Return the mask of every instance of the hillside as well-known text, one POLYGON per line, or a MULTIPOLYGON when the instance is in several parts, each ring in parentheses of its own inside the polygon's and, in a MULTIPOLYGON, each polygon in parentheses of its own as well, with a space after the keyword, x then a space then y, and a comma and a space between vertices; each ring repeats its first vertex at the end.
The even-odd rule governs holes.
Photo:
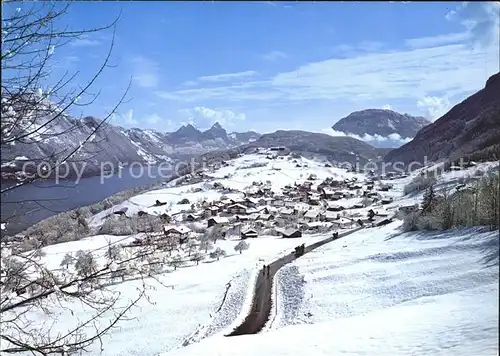
POLYGON ((349 137, 333 137, 329 135, 320 133, 315 133, 297 130, 292 130, 288 131, 282 130, 275 131, 277 132, 262 135, 260 138, 245 147, 264 147, 283 146, 294 152, 302 154, 310 153, 325 156, 328 160, 340 163, 347 162, 356 163, 357 157, 362 165, 369 160, 375 160, 380 156, 382 151, 362 141, 349 137))
POLYGON ((40 162, 48 159, 61 160, 74 152, 67 161, 72 172, 83 170, 84 174, 92 174, 99 171, 102 162, 110 162, 115 165, 132 163, 153 164, 180 159, 188 155, 195 155, 218 149, 225 149, 247 143, 259 137, 256 132, 228 133, 217 123, 203 133, 190 125, 184 126, 172 133, 162 133, 154 130, 134 128, 126 129, 107 122, 102 124, 100 119, 90 116, 78 119, 62 114, 51 122, 50 119, 58 109, 54 103, 45 100, 40 103, 36 113, 26 113, 15 105, 2 105, 2 153, 1 166, 2 178, 14 178, 15 172, 21 171, 24 163, 31 162, 40 162), (23 137, 16 141, 15 137, 23 137))
POLYGON ((391 110, 379 109, 366 109, 368 110, 357 111, 339 120, 336 124, 332 126, 333 130, 343 132, 347 134, 353 134, 362 137, 365 135, 375 136, 376 135, 388 138, 392 135, 396 135, 402 138, 413 138, 418 131, 431 122, 422 117, 417 117, 406 114, 401 114, 391 110))
MULTIPOLYGON (((434 162, 446 159, 458 159, 464 156, 476 153, 485 152, 489 150, 499 152, 500 136, 500 72, 489 78, 484 88, 453 107, 451 110, 433 123, 421 129, 413 140, 399 148, 391 151, 385 157, 386 162, 403 162, 407 164, 414 161, 423 163, 426 156, 428 162, 434 162)), ((497 159, 500 158, 497 152, 497 159)))

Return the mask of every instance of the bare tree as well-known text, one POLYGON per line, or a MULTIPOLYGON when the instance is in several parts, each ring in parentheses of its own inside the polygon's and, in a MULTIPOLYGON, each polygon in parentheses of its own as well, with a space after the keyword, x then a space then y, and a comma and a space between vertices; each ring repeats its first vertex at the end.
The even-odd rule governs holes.
POLYGON ((205 238, 200 241, 199 249, 204 251, 206 254, 209 250, 213 249, 213 245, 211 241, 206 238, 205 238))
POLYGON ((249 244, 246 242, 242 240, 234 247, 235 251, 239 252, 241 254, 243 251, 248 249, 249 248, 249 244))
POLYGON ((69 265, 73 264, 75 260, 75 258, 70 254, 72 253, 66 253, 63 259, 60 264, 61 267, 65 267, 67 270, 69 267, 69 265))
POLYGON ((175 270, 179 267, 185 264, 185 262, 180 255, 176 255, 169 261, 169 265, 175 268, 173 269, 175 270))
POLYGON ((16 201, 5 199, 7 193, 23 186, 48 177, 52 177, 59 171, 71 171, 70 163, 82 165, 98 153, 98 143, 95 139, 98 131, 106 129, 107 122, 117 111, 118 107, 123 103, 128 92, 128 87, 114 107, 92 127, 87 126, 80 120, 73 120, 79 115, 76 111, 95 102, 101 92, 94 86, 104 70, 112 66, 110 61, 114 43, 114 32, 119 16, 110 24, 100 28, 82 29, 60 28, 68 9, 68 5, 54 2, 34 3, 27 5, 8 0, 2 2, 2 16, 1 83, 1 103, 0 146, 2 150, 1 164, 11 165, 10 176, 18 181, 1 188, 2 201, 20 206, 9 216, 3 216, 4 223, 18 216, 24 204, 50 210, 45 202, 56 199, 44 199, 16 201), (99 67, 91 77, 82 82, 78 72, 73 73, 67 72, 57 77, 54 68, 61 65, 56 55, 61 48, 81 38, 107 30, 113 31, 108 52, 99 67), (81 140, 56 152, 38 149, 40 147, 50 147, 49 142, 76 131, 87 133, 81 140), (35 157, 29 157, 29 162, 35 164, 21 167, 14 161, 11 153, 20 149, 40 155, 35 157), (83 147, 90 148, 85 154, 83 147))
POLYGON ((197 246, 197 243, 192 239, 188 240, 188 241, 186 245, 186 249, 188 250, 188 256, 192 256, 191 255, 197 246))
POLYGON ((202 253, 198 251, 195 251, 190 258, 192 262, 193 261, 197 263, 195 264, 198 265, 201 260, 205 259, 205 255, 202 253))
MULTIPOLYGON (((86 30, 60 28, 69 6, 59 2, 46 2, 20 3, 6 0, 2 2, 1 98, 0 147, 2 151, 1 164, 12 160, 8 153, 20 147, 27 150, 34 147, 49 146, 49 141, 76 131, 84 132, 85 138, 57 152, 49 152, 32 149, 41 156, 28 158, 40 169, 25 170, 23 174, 11 175, 16 178, 15 183, 4 186, 0 190, 2 201, 21 206, 28 204, 51 210, 43 203, 51 199, 39 200, 8 201, 7 194, 23 186, 56 174, 59 169, 67 169, 67 162, 84 164, 90 160, 99 148, 95 138, 98 132, 105 129, 108 121, 116 112, 120 104, 124 102, 128 89, 102 120, 95 120, 94 125, 84 127, 75 110, 93 103, 100 93, 95 84, 105 69, 111 66, 110 59, 114 44, 114 30, 117 19, 107 26, 86 30), (75 40, 108 29, 113 31, 108 52, 95 74, 84 83, 76 81, 78 73, 66 73, 57 78, 54 68, 57 64, 56 55, 60 48, 75 40), (64 127, 59 132, 55 127, 64 127)), ((102 343, 101 337, 121 322, 134 305, 145 296, 146 285, 140 267, 148 261, 142 261, 143 255, 153 253, 137 247, 133 252, 119 256, 112 262, 100 263, 95 251, 83 251, 76 254, 75 273, 51 270, 37 259, 45 233, 41 232, 33 238, 32 251, 23 251, 0 244, 1 263, 0 270, 0 318, 2 322, 0 354, 65 355, 86 353, 94 343, 102 343), (114 276, 122 276, 133 273, 144 282, 130 302, 124 301, 119 292, 106 288, 114 276), (72 326, 63 333, 57 333, 59 318, 63 313, 72 319, 72 326), (84 317, 73 316, 71 305, 76 302, 84 308, 84 317), (46 321, 41 324, 37 318, 41 313, 46 321)), ((66 221, 53 221, 46 231, 54 231, 54 240, 46 240, 50 243, 66 237, 67 229, 60 228, 66 221)), ((77 212, 73 218, 78 233, 85 234, 89 231, 84 216, 77 212)), ((21 216, 18 208, 9 216, 2 216, 2 224, 21 216)), ((63 265, 69 266, 70 257, 66 255, 63 265)), ((11 172, 19 172, 20 168, 17 164, 11 172)))
POLYGON ((215 250, 210 253, 210 258, 219 260, 220 258, 226 255, 226 252, 222 249, 219 247, 218 246, 215 250))

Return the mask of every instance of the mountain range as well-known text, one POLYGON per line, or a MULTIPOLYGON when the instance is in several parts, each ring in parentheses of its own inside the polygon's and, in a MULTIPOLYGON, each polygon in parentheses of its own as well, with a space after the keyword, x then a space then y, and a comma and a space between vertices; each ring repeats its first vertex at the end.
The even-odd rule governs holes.
MULTIPOLYGON (((99 171, 102 162, 129 164, 135 162, 150 164, 174 161, 213 152, 213 157, 217 157, 225 151, 241 153, 256 147, 286 146, 293 151, 320 154, 338 162, 362 163, 371 160, 378 160, 383 156, 385 161, 408 163, 414 161, 423 162, 425 157, 430 161, 461 158, 465 155, 500 155, 500 73, 489 78, 484 88, 458 104, 432 124, 422 117, 416 117, 387 110, 371 109, 354 112, 333 125, 333 130, 344 132, 349 136, 340 137, 295 130, 282 130, 262 135, 254 131, 229 133, 217 122, 207 130, 202 131, 189 124, 181 126, 177 131, 164 133, 153 130, 135 128, 129 129, 109 124, 90 116, 78 119, 63 115, 53 122, 49 122, 49 115, 39 115, 35 121, 27 115, 16 115, 22 119, 10 120, 9 115, 23 109, 2 105, 2 145, 1 165, 2 177, 10 177, 21 168, 24 162, 43 160, 50 157, 59 159, 74 151, 71 159, 75 165, 85 161, 85 173, 91 174, 99 171), (369 135, 396 139, 414 137, 411 141, 396 149, 377 148, 359 139, 369 135), (25 135, 24 139, 9 143, 9 137, 17 137, 25 135), (93 134, 95 127, 100 128, 93 134)), ((44 103, 40 110, 51 112, 51 103, 44 103)))
POLYGON ((63 114, 55 120, 49 121, 54 111, 53 104, 45 101, 40 107, 40 113, 34 118, 28 115, 9 120, 9 113, 19 113, 22 108, 2 108, 2 142, 1 169, 3 178, 9 178, 27 162, 37 162, 47 160, 50 156, 51 160, 62 159, 74 151, 74 153, 68 161, 72 167, 77 166, 79 170, 83 168, 85 173, 90 174, 100 171, 100 165, 104 162, 109 162, 117 166, 118 163, 129 164, 136 162, 143 164, 154 164, 162 162, 169 162, 213 150, 226 149, 251 142, 260 136, 257 132, 228 133, 218 122, 205 131, 201 131, 189 124, 181 127, 176 131, 164 133, 153 130, 134 128, 128 129, 113 125, 91 116, 78 119, 63 114), (10 137, 21 137, 27 135, 21 139, 9 141, 10 137))

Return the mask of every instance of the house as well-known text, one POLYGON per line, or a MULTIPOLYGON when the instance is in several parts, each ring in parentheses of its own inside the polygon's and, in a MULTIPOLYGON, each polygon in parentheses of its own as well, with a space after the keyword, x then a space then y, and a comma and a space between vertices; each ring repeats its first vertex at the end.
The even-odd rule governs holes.
POLYGON ((253 208, 257 206, 259 204, 259 200, 254 198, 246 198, 242 204, 249 208, 253 208))
POLYGON ((207 226, 208 228, 216 225, 224 225, 230 222, 229 221, 227 218, 223 217, 215 216, 216 217, 212 217, 207 220, 207 226))
POLYGON ((327 203, 326 207, 328 211, 340 211, 344 210, 344 207, 333 202, 327 202, 327 203))
POLYGON ((241 237, 241 239, 252 238, 257 238, 258 236, 258 234, 256 230, 250 229, 245 229, 247 230, 243 230, 240 235, 241 237))
POLYGON ((305 220, 310 222, 317 221, 318 221, 320 216, 320 212, 319 210, 311 209, 305 213, 304 218, 305 220))
POLYGON ((188 235, 191 231, 192 230, 185 226, 171 226, 167 225, 163 227, 165 237, 166 236, 173 237, 177 237, 181 239, 187 237, 188 235))
POLYGON ((204 212, 204 216, 207 218, 212 216, 216 216, 219 211, 219 207, 215 206, 210 207, 206 208, 204 212))
POLYGON ((315 195, 312 195, 308 197, 308 203, 311 205, 319 205, 320 203, 320 197, 315 195))
POLYGON ((283 238, 295 238, 302 237, 302 233, 300 230, 296 229, 287 229, 283 231, 282 230, 281 234, 283 238))
POLYGON ((283 197, 279 196, 277 196, 273 198, 271 202, 271 205, 277 207, 283 207, 285 204, 283 197))
POLYGON ((327 211, 322 214, 322 219, 326 221, 330 221, 337 220, 340 218, 338 213, 337 213, 333 211, 327 211))
POLYGON ((392 203, 393 201, 392 197, 388 197, 386 198, 382 198, 381 201, 382 204, 385 205, 392 203))
POLYGON ((185 215, 184 220, 187 221, 192 222, 197 221, 200 217, 199 218, 198 214, 188 213, 190 214, 185 215))
POLYGON ((344 229, 349 228, 353 225, 353 221, 349 219, 345 218, 341 218, 331 222, 333 223, 333 224, 339 228, 340 228, 344 229))
POLYGON ((228 213, 233 214, 246 214, 247 212, 247 207, 241 204, 237 203, 235 204, 229 205, 226 209, 228 213))
POLYGON ((264 214, 260 214, 257 219, 258 220, 266 221, 270 221, 270 220, 274 219, 274 216, 270 214, 266 214, 262 213, 264 214))
POLYGON ((399 211, 405 214, 409 214, 418 210, 418 204, 414 204, 416 205, 411 205, 403 206, 399 207, 398 210, 399 211))
POLYGON ((294 214, 294 209, 290 208, 282 208, 277 212, 283 216, 289 216, 294 214))

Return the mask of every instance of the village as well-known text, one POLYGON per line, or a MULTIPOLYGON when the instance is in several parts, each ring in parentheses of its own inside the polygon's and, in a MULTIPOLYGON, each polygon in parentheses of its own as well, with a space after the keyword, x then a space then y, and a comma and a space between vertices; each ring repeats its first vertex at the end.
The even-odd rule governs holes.
MULTIPOLYGON (((216 235, 220 238, 228 237, 246 239, 262 236, 280 236, 284 238, 297 238, 304 234, 321 233, 331 235, 339 230, 363 227, 381 226, 392 221, 395 212, 386 209, 386 205, 393 203, 393 198, 383 194, 394 188, 390 185, 367 174, 363 180, 355 176, 343 179, 331 177, 319 178, 315 173, 309 173, 307 164, 302 166, 297 156, 290 154, 285 148, 273 148, 269 149, 256 149, 256 154, 263 156, 270 162, 277 161, 287 161, 306 172, 304 179, 285 185, 278 192, 270 181, 256 180, 242 190, 225 186, 211 174, 222 167, 230 167, 232 162, 222 162, 209 167, 208 172, 201 170, 183 177, 176 182, 176 186, 186 186, 202 182, 211 189, 221 193, 220 199, 192 202, 187 199, 180 200, 177 204, 183 206, 179 212, 171 215, 167 212, 160 215, 165 223, 162 232, 147 235, 148 237, 176 239, 181 243, 202 233, 216 235)), ((413 206, 399 208, 407 213, 417 208, 413 206)), ((255 168, 265 166, 261 163, 254 163, 249 166, 255 168)), ((155 206, 161 206, 167 204, 157 200, 155 206)), ((193 188, 193 192, 200 192, 202 188, 193 188)), ((226 174, 223 178, 230 179, 232 174, 226 174)), ((139 211, 139 215, 148 214, 144 211, 139 211)), ((329 168, 331 164, 325 163, 324 167, 329 168)), ((274 167, 270 170, 280 170, 274 167)), ((391 176, 386 179, 396 178, 391 176)))

